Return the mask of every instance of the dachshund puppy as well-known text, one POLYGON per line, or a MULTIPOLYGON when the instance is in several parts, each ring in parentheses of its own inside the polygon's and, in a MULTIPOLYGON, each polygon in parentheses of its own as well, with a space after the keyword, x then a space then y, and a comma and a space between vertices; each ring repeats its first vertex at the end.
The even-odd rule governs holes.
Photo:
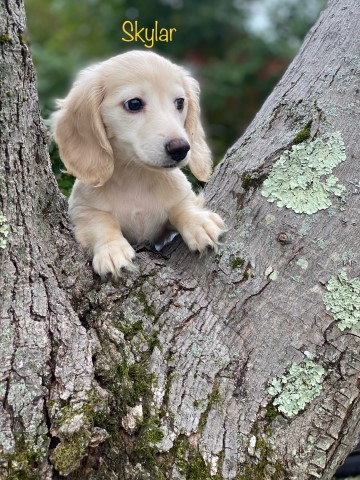
POLYGON ((149 243, 156 244, 171 230, 179 232, 190 250, 200 252, 209 247, 216 248, 225 225, 219 215, 204 208, 204 200, 192 191, 191 185, 179 168, 187 165, 198 180, 207 181, 211 172, 211 155, 204 138, 204 132, 200 122, 199 85, 185 70, 155 53, 143 51, 131 51, 85 69, 79 75, 67 97, 58 101, 58 109, 53 116, 55 139, 58 144, 61 157, 68 171, 77 178, 69 202, 69 212, 75 227, 76 239, 93 254, 93 269, 101 276, 110 273, 117 278, 122 268, 134 269, 133 261, 135 252, 131 244, 149 243))

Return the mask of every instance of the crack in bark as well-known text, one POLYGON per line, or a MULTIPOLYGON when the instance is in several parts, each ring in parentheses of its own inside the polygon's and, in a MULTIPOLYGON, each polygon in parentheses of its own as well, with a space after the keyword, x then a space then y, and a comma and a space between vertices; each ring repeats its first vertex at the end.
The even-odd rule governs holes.
POLYGON ((12 10, 10 8, 9 4, 9 0, 4 0, 4 3, 8 14, 11 19, 12 16, 12 10))
POLYGON ((203 311, 206 307, 201 307, 199 310, 193 313, 187 318, 184 320, 182 325, 174 329, 173 341, 175 341, 172 343, 176 343, 177 338, 184 332, 186 331, 193 322, 198 316, 199 312, 203 311))
POLYGON ((238 379, 235 385, 235 388, 233 392, 233 396, 236 398, 240 398, 243 394, 242 390, 242 386, 244 382, 245 378, 245 374, 251 356, 254 350, 250 350, 247 354, 243 363, 241 367, 238 371, 238 379))
MULTIPOLYGON (((249 302, 251 300, 256 297, 260 296, 271 283, 271 280, 268 280, 258 291, 250 295, 243 300, 243 311, 244 311, 246 306, 249 302)), ((243 316, 242 316, 240 320, 242 320, 243 316)))
POLYGON ((15 421, 15 413, 12 405, 8 404, 8 398, 11 386, 12 374, 16 373, 14 366, 15 362, 17 344, 16 340, 18 340, 19 336, 19 327, 18 323, 15 319, 16 316, 14 311, 12 309, 12 318, 11 325, 13 328, 14 335, 13 336, 13 349, 10 361, 10 368, 6 382, 5 393, 3 401, 3 407, 5 411, 9 414, 10 423, 11 427, 11 431, 13 434, 16 432, 15 421))
POLYGON ((294 88, 300 81, 304 75, 304 74, 302 71, 300 75, 295 81, 292 81, 290 87, 283 93, 281 98, 284 99, 290 91, 294 89, 294 88))
MULTIPOLYGON (((353 418, 352 413, 360 403, 359 399, 356 397, 347 409, 344 417, 341 417, 342 421, 342 425, 339 432, 337 439, 335 439, 331 454, 329 455, 327 463, 330 466, 335 460, 338 448, 341 444, 342 438, 348 428, 349 419, 350 420, 353 418)), ((353 446, 349 446, 348 450, 350 450, 353 446)))

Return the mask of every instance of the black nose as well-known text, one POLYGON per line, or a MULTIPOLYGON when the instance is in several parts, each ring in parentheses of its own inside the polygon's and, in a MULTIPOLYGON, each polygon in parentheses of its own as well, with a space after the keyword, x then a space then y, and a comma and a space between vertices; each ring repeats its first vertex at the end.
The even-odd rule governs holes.
POLYGON ((173 161, 179 162, 185 158, 187 154, 190 149, 190 147, 189 143, 185 140, 181 139, 174 139, 165 144, 165 147, 166 151, 173 161))

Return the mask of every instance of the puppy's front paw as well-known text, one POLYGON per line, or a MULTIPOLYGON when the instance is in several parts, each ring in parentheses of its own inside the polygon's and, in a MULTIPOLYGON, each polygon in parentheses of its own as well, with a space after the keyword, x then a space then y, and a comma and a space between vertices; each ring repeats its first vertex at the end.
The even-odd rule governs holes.
POLYGON ((94 271, 102 277, 106 277, 106 274, 111 273, 115 278, 119 277, 122 268, 132 271, 137 270, 137 268, 132 262, 135 256, 135 251, 127 241, 126 239, 112 241, 95 248, 94 253, 93 262, 92 262, 94 271))
POLYGON ((215 213, 209 211, 205 211, 200 214, 195 215, 189 219, 189 221, 183 226, 181 234, 185 242, 191 251, 202 251, 209 247, 216 249, 219 243, 219 238, 225 230, 225 226, 223 221, 220 216, 215 213))

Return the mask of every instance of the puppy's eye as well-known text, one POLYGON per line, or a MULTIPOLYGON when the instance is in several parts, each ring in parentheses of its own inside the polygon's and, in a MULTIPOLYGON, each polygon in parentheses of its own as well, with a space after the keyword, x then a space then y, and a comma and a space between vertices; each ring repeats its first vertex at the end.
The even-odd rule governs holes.
POLYGON ((133 98, 135 99, 131 99, 123 104, 126 110, 133 112, 137 112, 143 109, 144 105, 143 101, 139 98, 133 98))
POLYGON ((175 100, 175 105, 177 110, 182 111, 184 107, 184 98, 179 98, 175 100))

